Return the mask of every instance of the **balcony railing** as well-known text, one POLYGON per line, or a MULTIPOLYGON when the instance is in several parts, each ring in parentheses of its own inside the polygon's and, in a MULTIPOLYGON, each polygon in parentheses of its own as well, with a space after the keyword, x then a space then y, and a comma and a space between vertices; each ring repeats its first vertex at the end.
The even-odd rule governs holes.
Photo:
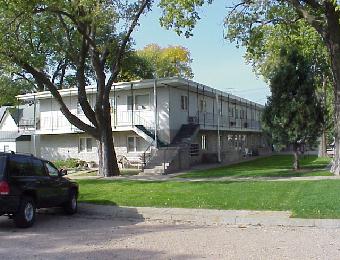
POLYGON ((242 129, 261 130, 261 124, 259 121, 251 119, 236 119, 232 117, 230 117, 226 115, 220 115, 206 112, 206 113, 202 112, 204 113, 200 113, 195 117, 191 117, 190 116, 189 121, 197 123, 204 127, 217 127, 218 121, 218 116, 219 118, 219 126, 222 128, 238 129, 242 129))

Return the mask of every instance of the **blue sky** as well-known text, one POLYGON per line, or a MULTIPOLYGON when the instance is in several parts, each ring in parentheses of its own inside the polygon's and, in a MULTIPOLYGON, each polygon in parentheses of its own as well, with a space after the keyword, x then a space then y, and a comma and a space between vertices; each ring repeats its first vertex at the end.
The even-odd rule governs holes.
POLYGON ((184 36, 179 37, 175 32, 163 29, 159 24, 159 18, 161 14, 161 10, 154 7, 153 10, 141 19, 141 26, 133 35, 136 44, 135 48, 139 49, 150 43, 156 43, 163 47, 170 45, 181 45, 189 49, 193 60, 192 67, 194 74, 194 80, 200 83, 205 84, 214 88, 226 91, 259 103, 264 104, 270 92, 266 84, 263 80, 257 78, 252 70, 251 66, 245 64, 244 56, 244 49, 237 49, 235 44, 230 43, 223 39, 223 19, 226 13, 226 1, 219 0, 201 10, 201 19, 198 23, 194 31, 194 36, 187 40, 184 36))

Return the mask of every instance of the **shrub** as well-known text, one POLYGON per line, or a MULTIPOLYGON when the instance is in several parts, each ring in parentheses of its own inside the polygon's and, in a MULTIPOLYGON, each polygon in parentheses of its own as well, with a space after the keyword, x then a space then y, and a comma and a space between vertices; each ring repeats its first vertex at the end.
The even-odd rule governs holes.
POLYGON ((78 159, 70 158, 69 159, 63 160, 57 160, 53 162, 55 166, 59 169, 63 168, 64 169, 68 169, 77 168, 78 164, 79 166, 79 161, 78 159))

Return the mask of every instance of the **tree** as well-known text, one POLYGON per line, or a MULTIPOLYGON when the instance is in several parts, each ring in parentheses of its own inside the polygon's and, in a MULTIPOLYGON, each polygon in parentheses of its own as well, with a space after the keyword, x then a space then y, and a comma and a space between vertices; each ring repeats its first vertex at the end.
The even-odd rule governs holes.
POLYGON ((270 77, 270 85, 272 96, 268 98, 263 114, 264 129, 270 134, 274 143, 280 145, 293 146, 294 159, 293 168, 299 170, 299 160, 298 155, 301 150, 303 145, 314 146, 320 134, 323 121, 323 111, 319 100, 316 95, 316 87, 314 79, 314 72, 310 63, 294 48, 288 51, 282 48, 279 60, 272 70, 270 77))
POLYGON ((33 90, 33 86, 30 84, 22 80, 18 79, 14 79, 10 77, 7 75, 2 75, 0 78, 0 107, 3 106, 12 106, 17 104, 16 96, 21 94, 25 94, 33 90))
POLYGON ((113 142, 109 98, 111 89, 121 70, 121 65, 125 55, 126 48, 142 14, 148 11, 152 4, 152 0, 127 1, 121 0, 112 1, 108 0, 58 0, 10 1, 0 0, 0 59, 5 67, 14 67, 16 71, 23 71, 24 76, 29 75, 39 87, 48 89, 59 104, 60 110, 69 122, 90 135, 96 139, 98 144, 99 166, 99 173, 105 176, 118 175, 119 171, 113 142), (90 124, 84 122, 69 110, 58 91, 63 86, 66 79, 70 79, 78 87, 78 101, 90 124), (91 109, 84 86, 90 83, 96 84, 97 90, 95 109, 91 109))
MULTIPOLYGON (((276 0, 254 1, 239 1, 230 8, 226 19, 226 23, 228 28, 228 39, 239 41, 245 46, 253 42, 246 40, 256 35, 256 28, 265 25, 281 23, 293 23, 301 19, 307 22, 321 37, 328 51, 334 84, 333 88, 334 98, 334 124, 335 148, 335 155, 331 171, 336 175, 340 175, 340 6, 338 0, 276 0)), ((184 32, 187 37, 192 35, 192 31, 199 18, 198 8, 207 3, 211 3, 213 0, 191 0, 187 1, 181 0, 161 0, 160 6, 163 7, 163 16, 160 23, 167 28, 172 28, 179 34, 184 32)))
POLYGON ((153 69, 154 75, 156 78, 167 77, 180 76, 188 78, 193 78, 193 73, 190 65, 192 61, 189 50, 181 46, 170 46, 163 48, 156 44, 149 44, 141 50, 137 51, 138 56, 146 60, 153 69))

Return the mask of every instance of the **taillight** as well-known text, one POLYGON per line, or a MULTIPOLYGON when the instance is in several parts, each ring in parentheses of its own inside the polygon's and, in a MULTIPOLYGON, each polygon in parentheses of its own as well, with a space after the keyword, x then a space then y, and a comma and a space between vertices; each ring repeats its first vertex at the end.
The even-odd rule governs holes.
POLYGON ((5 181, 1 181, 0 184, 0 195, 9 195, 10 191, 10 188, 7 182, 5 181))

